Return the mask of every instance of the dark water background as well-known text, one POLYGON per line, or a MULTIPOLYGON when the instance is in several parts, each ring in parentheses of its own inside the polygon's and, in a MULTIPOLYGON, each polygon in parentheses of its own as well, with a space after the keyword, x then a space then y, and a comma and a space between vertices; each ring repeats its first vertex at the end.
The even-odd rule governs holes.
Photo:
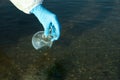
POLYGON ((34 16, 25 14, 14 7, 9 1, 5 0, 1 0, 0 3, 0 80, 120 80, 120 0, 49 0, 45 0, 43 4, 44 6, 57 15, 61 24, 62 28, 61 36, 59 40, 54 43, 52 48, 44 51, 37 51, 33 48, 31 43, 31 39, 34 33, 40 30, 43 30, 42 26, 34 16))

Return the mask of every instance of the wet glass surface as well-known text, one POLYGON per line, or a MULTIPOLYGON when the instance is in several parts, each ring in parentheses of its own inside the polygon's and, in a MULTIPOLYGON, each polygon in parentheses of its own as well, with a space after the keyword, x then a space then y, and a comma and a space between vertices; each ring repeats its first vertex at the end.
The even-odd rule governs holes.
POLYGON ((43 5, 50 10, 55 13, 58 17, 62 27, 61 38, 53 44, 52 48, 44 51, 36 51, 33 47, 31 41, 33 34, 38 31, 43 30, 42 26, 34 16, 25 14, 14 7, 9 1, 5 0, 1 0, 0 3, 0 59, 0 80, 120 80, 120 43, 120 0, 49 0, 45 0, 43 5))

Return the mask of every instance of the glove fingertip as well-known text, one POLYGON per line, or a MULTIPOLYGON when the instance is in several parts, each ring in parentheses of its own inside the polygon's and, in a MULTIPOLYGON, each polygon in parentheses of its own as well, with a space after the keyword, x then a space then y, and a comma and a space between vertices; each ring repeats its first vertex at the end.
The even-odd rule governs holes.
POLYGON ((47 37, 48 36, 48 32, 44 31, 44 36, 47 37))

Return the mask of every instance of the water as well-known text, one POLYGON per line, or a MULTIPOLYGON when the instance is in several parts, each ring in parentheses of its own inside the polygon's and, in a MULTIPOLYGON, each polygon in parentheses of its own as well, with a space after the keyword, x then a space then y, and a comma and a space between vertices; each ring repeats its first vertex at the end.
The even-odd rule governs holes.
POLYGON ((52 48, 47 50, 43 52, 36 51, 32 46, 31 41, 33 34, 38 31, 43 30, 42 25, 38 21, 33 15, 27 15, 20 11, 15 8, 9 1, 5 0, 0 0, 0 10, 1 8, 0 15, 0 51, 0 79, 3 80, 7 79, 8 80, 15 80, 13 79, 20 80, 41 80, 39 79, 46 80, 119 80, 120 71, 119 67, 120 67, 120 15, 120 1, 118 0, 65 0, 67 1, 59 0, 48 0, 50 1, 45 0, 44 3, 45 7, 52 11, 52 12, 56 13, 62 26, 62 31, 60 39, 53 44, 52 48))

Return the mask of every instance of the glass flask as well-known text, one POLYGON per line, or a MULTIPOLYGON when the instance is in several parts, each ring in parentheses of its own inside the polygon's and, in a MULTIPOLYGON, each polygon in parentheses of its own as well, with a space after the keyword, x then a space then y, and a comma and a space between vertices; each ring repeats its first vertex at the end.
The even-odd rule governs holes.
POLYGON ((33 35, 32 39, 32 43, 33 47, 37 50, 45 47, 49 47, 50 48, 52 46, 53 42, 51 41, 52 37, 53 36, 49 35, 46 37, 45 38, 44 31, 39 31, 33 35))

